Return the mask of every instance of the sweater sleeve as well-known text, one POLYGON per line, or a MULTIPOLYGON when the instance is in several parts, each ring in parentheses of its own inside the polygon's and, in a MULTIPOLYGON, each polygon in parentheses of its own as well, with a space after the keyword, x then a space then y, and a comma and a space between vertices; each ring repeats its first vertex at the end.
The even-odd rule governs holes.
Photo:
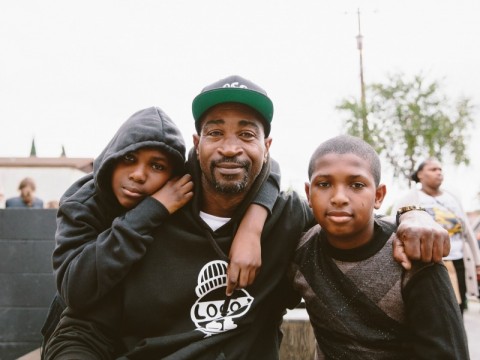
POLYGON ((265 207, 268 211, 270 215, 280 192, 281 175, 281 171, 278 162, 271 158, 270 160, 271 164, 270 163, 271 168, 270 173, 267 179, 264 183, 260 188, 258 193, 252 202, 259 205, 265 207))
POLYGON ((456 301, 446 268, 443 264, 433 264, 424 267, 412 277, 405 287, 403 294, 406 309, 407 323, 412 335, 412 348, 415 359, 468 359, 469 355, 466 335, 459 307, 456 301))
POLYGON ((74 309, 82 309, 90 306, 103 296, 126 276, 132 265, 139 261, 145 254, 148 244, 153 241, 152 230, 163 222, 170 214, 160 202, 148 196, 134 208, 113 220, 111 227, 99 232, 100 225, 97 215, 83 204, 76 202, 65 202, 59 209, 57 217, 56 247, 53 254, 53 265, 55 273, 57 288, 68 306, 74 309))

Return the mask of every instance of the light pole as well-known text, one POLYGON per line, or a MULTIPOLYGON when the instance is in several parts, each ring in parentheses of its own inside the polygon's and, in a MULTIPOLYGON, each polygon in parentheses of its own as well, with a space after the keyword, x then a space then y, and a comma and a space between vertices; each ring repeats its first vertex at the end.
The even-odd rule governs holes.
POLYGON ((362 126, 363 138, 366 142, 368 139, 368 131, 367 112, 366 107, 365 88, 363 70, 363 37, 361 33, 360 11, 361 10, 357 9, 358 29, 358 34, 356 38, 357 40, 357 49, 359 50, 360 70, 361 99, 361 106, 362 126))

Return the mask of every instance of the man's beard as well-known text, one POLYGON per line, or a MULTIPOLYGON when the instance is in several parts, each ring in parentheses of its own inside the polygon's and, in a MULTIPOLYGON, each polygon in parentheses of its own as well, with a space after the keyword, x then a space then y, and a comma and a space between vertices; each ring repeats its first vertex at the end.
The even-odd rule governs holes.
POLYGON ((234 158, 222 158, 222 159, 213 161, 210 165, 210 179, 207 179, 209 183, 213 186, 216 191, 226 194, 237 194, 242 192, 246 190, 249 184, 249 171, 252 165, 247 161, 240 161, 234 158), (225 162, 237 164, 242 167, 244 171, 244 175, 241 180, 233 181, 233 179, 238 175, 226 175, 222 176, 222 180, 218 180, 215 176, 215 169, 217 163, 227 163, 225 162), (232 182, 227 181, 232 179, 232 182))

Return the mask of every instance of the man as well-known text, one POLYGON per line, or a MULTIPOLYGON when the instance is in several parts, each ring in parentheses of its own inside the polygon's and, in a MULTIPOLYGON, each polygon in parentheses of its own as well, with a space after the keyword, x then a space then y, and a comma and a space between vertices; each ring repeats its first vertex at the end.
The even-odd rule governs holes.
POLYGON ((6 208, 43 208, 43 201, 35 196, 36 186, 34 180, 28 177, 22 180, 19 185, 18 189, 20 192, 20 196, 10 198, 6 200, 6 208))
MULTIPOLYGON (((156 359, 277 359, 281 337, 279 328, 285 308, 295 306, 300 298, 292 292, 285 275, 299 235, 314 223, 308 204, 295 193, 281 193, 271 203, 271 212, 262 231, 262 267, 253 285, 244 289, 236 289, 230 298, 225 298, 227 260, 232 238, 247 207, 269 175, 270 124, 273 116, 273 105, 265 91, 251 82, 236 75, 207 86, 193 101, 193 112, 197 133, 194 137, 194 147, 187 164, 195 184, 193 201, 175 213, 154 232, 154 239, 141 262, 135 265, 120 286, 116 287, 96 307, 80 313, 67 309, 46 349, 47 359, 89 358, 156 359)), ((408 229, 414 234, 405 246, 413 258, 420 257, 420 241, 424 252, 423 258, 430 261, 433 255, 438 262, 442 257, 445 237, 442 229, 432 222, 433 226, 420 228, 417 223, 422 214, 412 219, 412 211, 403 215, 399 233, 409 223, 408 229)))

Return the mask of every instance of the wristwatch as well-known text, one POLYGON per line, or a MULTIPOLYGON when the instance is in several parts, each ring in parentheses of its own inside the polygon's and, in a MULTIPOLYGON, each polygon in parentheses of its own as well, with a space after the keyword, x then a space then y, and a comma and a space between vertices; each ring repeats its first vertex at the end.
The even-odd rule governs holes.
POLYGON ((423 207, 415 205, 408 205, 410 206, 405 206, 398 209, 396 215, 396 225, 399 226, 400 222, 400 216, 405 213, 414 210, 425 211, 427 210, 423 207))

